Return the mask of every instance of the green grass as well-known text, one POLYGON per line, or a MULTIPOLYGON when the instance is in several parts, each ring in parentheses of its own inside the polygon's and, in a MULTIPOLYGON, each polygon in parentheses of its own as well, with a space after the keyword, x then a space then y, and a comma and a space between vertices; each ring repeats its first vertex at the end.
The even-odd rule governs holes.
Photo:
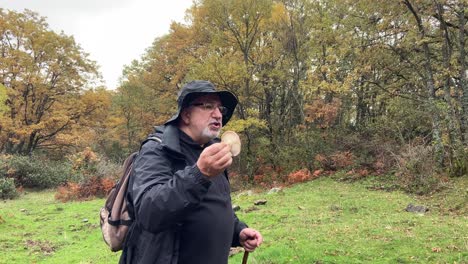
MULTIPOLYGON (((249 256, 249 263, 468 263, 468 228, 467 215, 443 215, 431 211, 425 215, 410 213, 403 211, 410 202, 416 204, 420 202, 400 192, 369 191, 364 184, 349 184, 339 183, 329 179, 321 179, 287 189, 277 194, 253 196, 240 196, 234 200, 243 207, 250 207, 256 198, 264 198, 268 200, 267 205, 249 213, 239 212, 238 216, 262 231, 265 241, 261 248, 249 256)), ((237 256, 229 263, 241 263, 241 256, 237 256)))
POLYGON ((117 263, 120 253, 113 253, 107 249, 100 234, 98 212, 105 200, 99 199, 93 201, 62 203, 54 199, 54 192, 31 192, 17 200, 0 202, 0 214, 4 221, 0 226, 0 246, 3 255, 0 259, 0 263, 117 263))
MULTIPOLYGON (((233 194, 233 203, 241 206, 238 216, 252 227, 261 231, 264 237, 264 244, 249 256, 248 264, 261 263, 406 263, 468 263, 468 224, 465 204, 459 201, 466 201, 467 189, 458 190, 457 207, 463 207, 459 214, 441 210, 433 205, 444 201, 422 200, 397 192, 369 191, 363 183, 346 184, 325 178, 287 188, 273 195, 262 192, 249 195, 244 192, 233 194), (408 203, 430 205, 431 211, 423 215, 404 211, 408 203), (254 206, 254 201, 264 198, 268 201, 266 205, 254 206)), ((60 203, 53 199, 53 192, 31 192, 14 201, 0 202, 0 214, 4 221, 0 226, 0 246, 2 253, 0 263, 117 263, 120 253, 111 253, 106 247, 101 237, 98 220, 98 212, 104 201, 102 199, 84 202, 60 203)), ((242 254, 237 254, 229 259, 229 264, 242 263, 242 254)))

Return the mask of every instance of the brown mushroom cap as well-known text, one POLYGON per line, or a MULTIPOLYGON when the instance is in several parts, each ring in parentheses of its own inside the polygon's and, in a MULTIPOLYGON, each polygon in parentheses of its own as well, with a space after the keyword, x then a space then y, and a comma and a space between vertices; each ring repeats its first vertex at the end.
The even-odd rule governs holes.
POLYGON ((225 131, 221 137, 221 141, 231 146, 231 149, 230 149, 232 156, 236 156, 240 153, 241 149, 241 142, 239 137, 238 134, 233 131, 225 131))

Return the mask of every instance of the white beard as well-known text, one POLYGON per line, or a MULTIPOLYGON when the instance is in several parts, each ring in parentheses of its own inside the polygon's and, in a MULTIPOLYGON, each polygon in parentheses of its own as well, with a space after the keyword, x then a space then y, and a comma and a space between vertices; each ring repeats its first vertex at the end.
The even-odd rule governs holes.
POLYGON ((207 139, 208 141, 213 139, 217 137, 219 137, 220 131, 221 130, 215 131, 209 129, 211 128, 207 127, 205 128, 204 128, 201 135, 203 139, 207 139))

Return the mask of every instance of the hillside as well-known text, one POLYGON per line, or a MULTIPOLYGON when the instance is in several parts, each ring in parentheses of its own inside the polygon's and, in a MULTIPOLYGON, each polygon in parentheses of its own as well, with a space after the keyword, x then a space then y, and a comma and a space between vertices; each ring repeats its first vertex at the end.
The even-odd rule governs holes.
MULTIPOLYGON (((459 179, 455 188, 447 189, 450 194, 439 194, 448 197, 455 196, 453 192, 459 192, 457 201, 448 201, 453 205, 458 203, 458 211, 444 209, 443 200, 437 197, 423 199, 411 197, 400 192, 371 191, 368 187, 375 183, 342 183, 329 178, 322 178, 317 180, 283 189, 275 193, 247 191, 233 193, 233 202, 242 208, 236 213, 251 226, 261 231, 265 239, 264 244, 255 252, 249 255, 249 263, 468 263, 466 199, 466 179, 459 179), (409 203, 428 206, 430 210, 424 214, 404 211, 409 203), (267 204, 255 206, 254 202, 261 199, 266 200, 267 204)), ((102 199, 80 202, 62 203, 54 200, 54 191, 28 192, 19 199, 0 202, 0 246, 5 253, 0 260, 0 263, 116 263, 120 253, 111 253, 102 241, 98 221, 98 211, 103 203, 102 199)), ((238 254, 231 258, 229 263, 241 263, 242 254, 238 254)))

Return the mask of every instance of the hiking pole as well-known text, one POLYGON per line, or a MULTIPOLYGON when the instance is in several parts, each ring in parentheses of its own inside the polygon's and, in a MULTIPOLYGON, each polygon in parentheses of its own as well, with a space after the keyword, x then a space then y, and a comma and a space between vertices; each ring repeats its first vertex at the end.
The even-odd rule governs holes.
POLYGON ((242 264, 247 264, 248 256, 249 256, 249 252, 248 251, 244 251, 243 260, 242 259, 242 264))

